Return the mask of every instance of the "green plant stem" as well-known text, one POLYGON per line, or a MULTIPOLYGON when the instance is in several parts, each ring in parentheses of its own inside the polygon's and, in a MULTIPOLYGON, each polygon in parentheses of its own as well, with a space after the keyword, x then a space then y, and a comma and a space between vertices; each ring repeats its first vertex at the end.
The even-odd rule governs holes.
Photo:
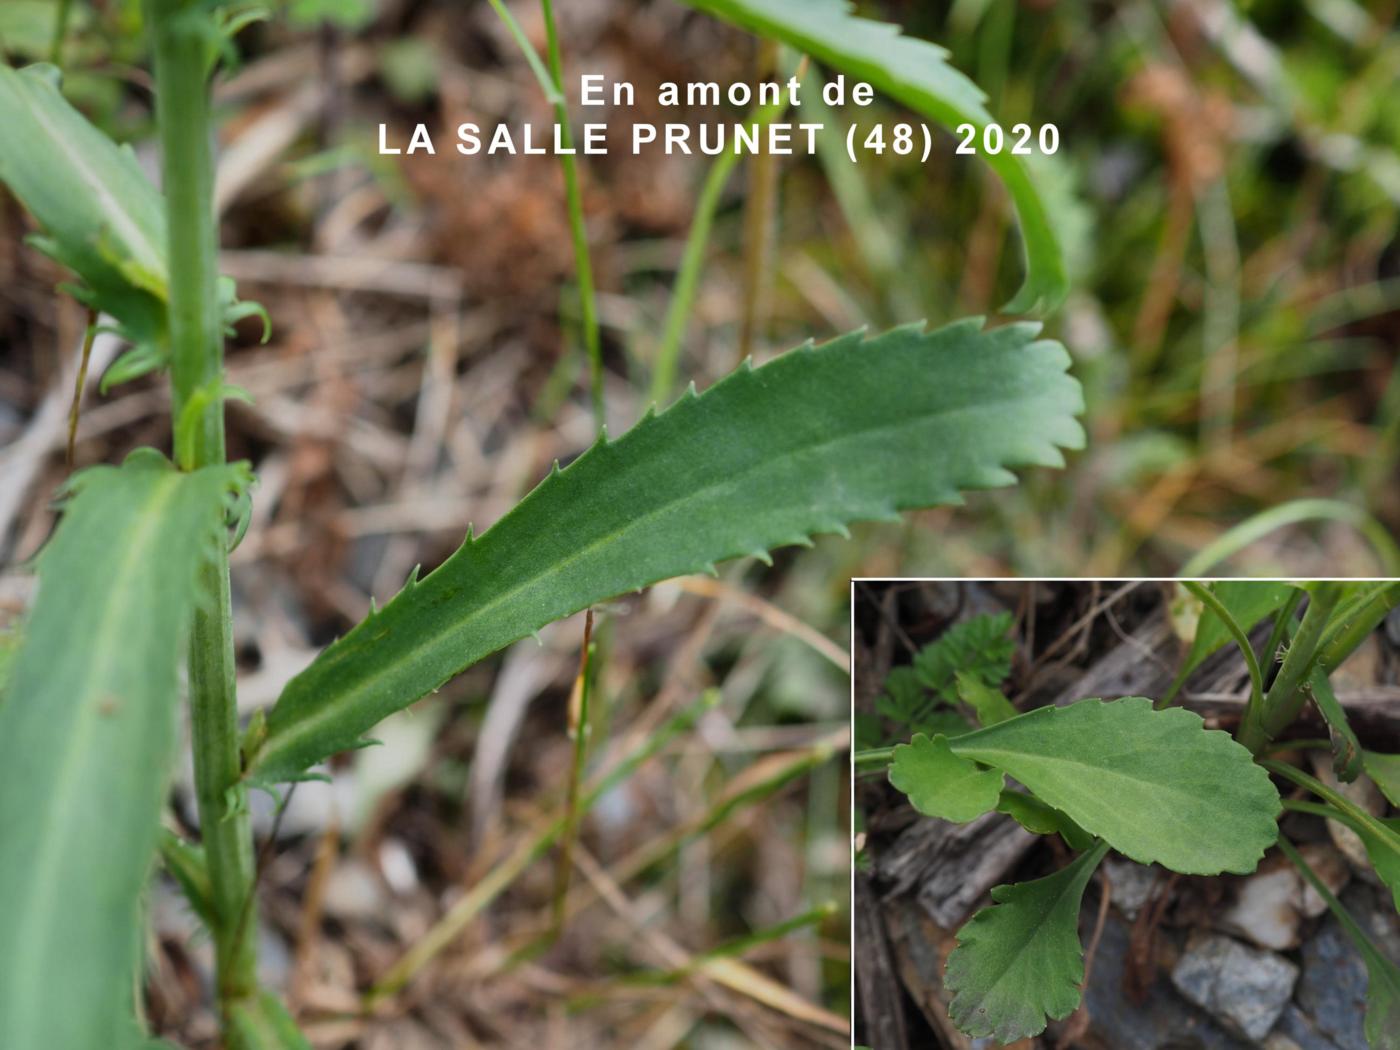
POLYGON ((1214 613, 1231 635, 1244 657, 1251 680, 1251 694, 1244 713, 1242 724, 1244 728, 1258 727, 1261 721, 1264 692, 1262 672, 1247 635, 1217 596, 1207 587, 1195 582, 1183 581, 1182 586, 1214 613))
POLYGON ((1370 940, 1360 926, 1287 838, 1281 835, 1278 840, 1278 847, 1298 869, 1330 909, 1349 938, 1363 955, 1375 950, 1370 940))
POLYGON ((1360 596, 1352 603, 1340 610, 1329 625, 1320 648, 1319 664, 1329 672, 1336 669, 1353 653, 1400 602, 1400 582, 1381 583, 1360 596))
POLYGON ((66 39, 72 5, 71 0, 59 0, 56 13, 48 60, 52 64, 61 67, 63 47, 66 39))
POLYGON ((595 645, 593 641, 593 610, 589 609, 586 614, 580 665, 577 682, 577 707, 569 712, 570 731, 573 738, 571 764, 565 804, 565 822, 559 852, 554 892, 552 934, 555 938, 562 931, 565 919, 565 906, 573 864, 573 851, 577 835, 579 790, 588 748, 588 739, 591 728, 590 701, 595 673, 594 665, 595 645))
POLYGON ((1304 590, 1294 589, 1278 613, 1265 646, 1264 658, 1270 668, 1278 661, 1280 648, 1289 637, 1289 630, 1293 623, 1295 613, 1304 595, 1304 590))
POLYGON ((889 764, 893 759, 894 746, 856 750, 853 755, 853 761, 855 765, 868 765, 889 764))
POLYGON ((540 0, 546 29, 548 66, 556 91, 555 112, 565 152, 560 157, 565 184, 567 208, 575 261, 576 278, 578 283, 583 337, 590 368, 590 390, 597 431, 601 433, 606 425, 601 340, 594 284, 577 162, 572 152, 573 141, 564 83, 562 58, 552 0, 540 0))
POLYGON ((1296 718, 1307 697, 1305 689, 1331 616, 1344 593, 1341 583, 1319 583, 1311 593, 1307 609, 1296 633, 1290 644, 1279 673, 1264 698, 1261 717, 1253 722, 1246 721, 1241 727, 1239 741, 1253 753, 1258 754, 1296 718))
MULTIPOLYGON (((217 295, 217 237, 213 205, 208 83, 208 13, 197 3, 174 0, 147 0, 146 19, 152 38, 170 261, 169 324, 173 416, 177 421, 201 389, 222 377, 222 334, 217 295)), ((256 994, 252 841, 240 766, 227 554, 219 549, 202 572, 207 599, 194 613, 189 650, 189 681, 196 794, 211 888, 220 1004, 226 1018, 235 1003, 256 994)), ((190 469, 225 461, 222 397, 205 398, 192 428, 190 469)))

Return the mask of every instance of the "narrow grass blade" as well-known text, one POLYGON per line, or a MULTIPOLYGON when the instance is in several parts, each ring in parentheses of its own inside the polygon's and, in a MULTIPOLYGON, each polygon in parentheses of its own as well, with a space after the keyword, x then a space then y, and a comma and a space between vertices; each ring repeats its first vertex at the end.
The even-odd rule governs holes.
MULTIPOLYGON (((762 35, 772 37, 834 68, 867 81, 885 94, 949 129, 968 122, 980 129, 993 122, 984 93, 969 79, 946 62, 948 52, 933 43, 901 35, 899 27, 857 16, 848 0, 683 0, 687 5, 762 35)), ((1004 309, 1007 313, 1053 310, 1068 294, 1068 278, 1061 245, 1044 199, 1023 160, 1008 150, 983 157, 1004 183, 1017 208, 1027 260, 1027 275, 1021 288, 1004 309)))

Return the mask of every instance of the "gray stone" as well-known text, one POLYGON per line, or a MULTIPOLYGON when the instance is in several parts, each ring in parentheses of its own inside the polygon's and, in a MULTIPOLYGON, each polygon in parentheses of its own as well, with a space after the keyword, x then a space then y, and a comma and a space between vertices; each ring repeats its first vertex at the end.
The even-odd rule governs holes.
POLYGON ((1129 919, 1135 919, 1143 906, 1149 901, 1161 870, 1154 866, 1145 866, 1130 860, 1108 857, 1102 865, 1110 883, 1112 904, 1129 919))
MULTIPOLYGON (((1091 1027, 1086 1045, 1123 1050, 1248 1050, 1249 1045, 1223 1028, 1212 1017, 1183 1000, 1165 980, 1152 981, 1141 1004, 1124 995, 1123 982, 1131 933, 1129 926, 1112 911, 1108 915, 1094 959, 1085 996, 1091 1027)), ((1081 922, 1081 938, 1087 945, 1095 919, 1093 905, 1085 907, 1081 922)))
POLYGON ((1363 1014, 1368 981, 1364 963, 1335 920, 1329 917, 1303 947, 1303 967, 1297 995, 1299 1004, 1312 1020, 1313 1026, 1343 1050, 1368 1050, 1363 1030, 1363 1014))
POLYGON ((1172 972, 1172 981, 1185 997, 1252 1040, 1260 1041, 1268 1034, 1284 1010, 1298 978, 1298 967, 1275 953, 1251 948, 1220 934, 1194 937, 1172 972))
POLYGON ((1265 1050, 1343 1050, 1339 1046, 1320 1032, 1312 1021, 1302 1013, 1296 1005, 1290 1003, 1275 1028, 1264 1044, 1265 1050))

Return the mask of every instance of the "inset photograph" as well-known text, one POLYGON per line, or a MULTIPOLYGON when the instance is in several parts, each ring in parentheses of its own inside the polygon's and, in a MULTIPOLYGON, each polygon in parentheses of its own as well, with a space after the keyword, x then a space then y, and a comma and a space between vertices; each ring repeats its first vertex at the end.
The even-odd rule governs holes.
POLYGON ((853 584, 856 1043, 876 1050, 1017 1048, 1394 1050, 1400 1039, 1400 584, 1392 581, 1091 581, 855 580, 853 584))

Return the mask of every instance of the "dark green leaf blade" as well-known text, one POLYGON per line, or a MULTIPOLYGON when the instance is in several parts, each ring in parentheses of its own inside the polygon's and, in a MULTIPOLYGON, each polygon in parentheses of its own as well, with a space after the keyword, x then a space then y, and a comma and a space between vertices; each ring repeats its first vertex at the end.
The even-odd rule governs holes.
POLYGON ((0 867, 0 942, 10 963, 0 989, 0 1044, 18 1050, 105 1046, 117 1027, 112 1005, 130 1001, 139 894, 149 871, 158 829, 158 815, 170 767, 182 640, 196 599, 198 569, 213 544, 224 542, 222 526, 229 490, 246 479, 242 467, 212 468, 183 475, 151 449, 133 453, 121 467, 97 467, 76 476, 60 525, 38 560, 39 588, 0 711, 0 831, 7 860, 0 867))
POLYGON ((948 958, 945 981, 953 996, 948 1012, 959 1029, 971 1037, 991 1037, 1003 1044, 1040 1034, 1050 1019, 1064 1018, 1078 1006, 1084 973, 1082 948, 1077 934, 1080 903, 1089 881, 1108 848, 1103 842, 1057 873, 1031 882, 999 886, 991 890, 995 905, 977 913, 958 933, 958 945, 948 958))
MULTIPOLYGON (((849 0, 682 0, 688 5, 758 34, 772 37, 837 69, 860 78, 901 103, 949 129, 968 122, 981 129, 995 121, 985 108, 986 96, 971 80, 947 63, 947 51, 930 42, 902 35, 899 27, 855 15, 849 0)), ((1049 311, 1061 304, 1069 289, 1061 242, 1043 197, 1022 158, 1007 150, 982 157, 1004 182, 1018 212, 1028 271, 1022 287, 1003 310, 1011 313, 1049 311)))
POLYGON ((1253 761, 1249 752, 1221 730, 1206 730, 1200 716, 1177 707, 1154 712, 1150 699, 1130 697, 1110 702, 1087 699, 1060 708, 1044 707, 949 741, 955 754, 1004 770, 1041 799, 1125 855, 1144 864, 1156 862, 1187 875, 1252 872, 1266 849, 1275 841, 1281 801, 1267 773, 1253 761))
POLYGON ((566 470, 553 473, 502 520, 350 632, 289 683, 267 720, 268 738, 250 759, 250 776, 263 782, 289 778, 354 742, 380 719, 421 697, 473 662, 547 624, 592 604, 673 576, 710 569, 716 561, 806 541, 813 532, 844 532, 848 521, 894 519, 901 509, 960 502, 960 490, 1011 483, 1010 465, 1061 465, 1063 448, 1082 444, 1080 388, 1065 372, 1069 360, 1058 344, 1034 341, 1036 326, 1021 324, 985 331, 970 320, 929 333, 906 326, 866 340, 857 332, 818 347, 806 345, 756 369, 741 368, 701 396, 690 394, 659 416, 649 416, 616 442, 599 442, 566 470))
POLYGON ((931 738, 919 733, 909 743, 896 746, 888 775, 891 784, 909 797, 911 804, 921 813, 957 823, 966 823, 996 808, 1001 793, 1004 775, 997 769, 980 769, 976 763, 959 757, 952 752, 946 737, 938 735, 931 738))

